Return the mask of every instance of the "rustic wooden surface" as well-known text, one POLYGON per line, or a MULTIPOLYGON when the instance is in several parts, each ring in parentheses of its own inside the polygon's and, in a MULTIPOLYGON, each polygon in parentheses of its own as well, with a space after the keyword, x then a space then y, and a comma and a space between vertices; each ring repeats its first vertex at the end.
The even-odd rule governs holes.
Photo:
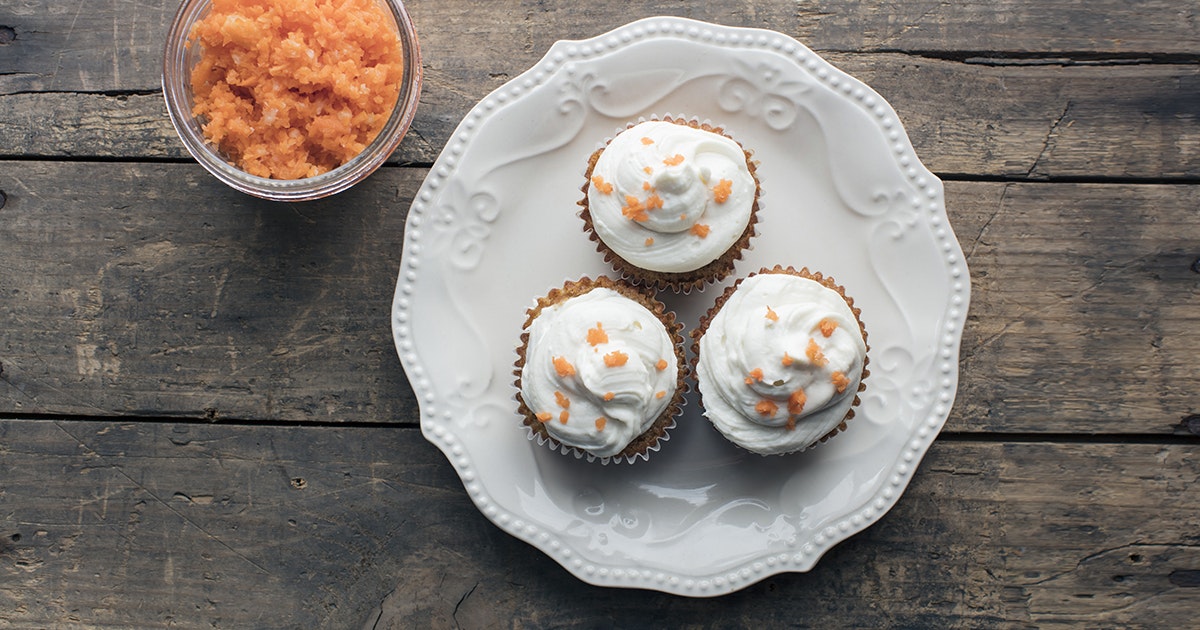
POLYGON ((1200 594, 1200 399, 1200 3, 1193 1, 862 2, 845 0, 602 3, 418 1, 408 3, 421 36, 426 83, 414 128, 388 165, 355 189, 316 204, 272 205, 229 191, 187 158, 166 117, 159 89, 160 41, 177 1, 70 3, 17 0, 0 8, 0 627, 637 627, 667 619, 686 626, 943 627, 1187 627, 1200 594), (449 464, 416 430, 417 404, 391 346, 388 318, 407 205, 455 125, 476 101, 528 67, 557 39, 587 37, 656 13, 788 32, 876 89, 896 108, 922 160, 945 180, 950 218, 971 268, 973 296, 961 354, 961 388, 949 422, 898 505, 874 527, 835 548, 809 574, 776 576, 730 596, 707 601, 586 586, 531 547, 504 534, 475 510, 449 464))

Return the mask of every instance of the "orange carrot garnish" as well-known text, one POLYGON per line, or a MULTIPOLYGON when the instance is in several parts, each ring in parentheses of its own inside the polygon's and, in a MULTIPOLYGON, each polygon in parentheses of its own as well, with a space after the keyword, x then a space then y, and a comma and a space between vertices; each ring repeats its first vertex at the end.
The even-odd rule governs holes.
POLYGON ((649 191, 653 188, 649 181, 644 181, 642 186, 642 190, 649 191))
POLYGON ((564 409, 570 407, 570 400, 560 391, 555 391, 554 393, 557 404, 564 409))
POLYGON ((563 357, 560 356, 553 358, 553 363, 557 374, 561 377, 567 377, 574 376, 576 373, 574 366, 563 357))
POLYGON ((691 227, 690 232, 695 235, 701 238, 706 238, 710 231, 710 227, 704 224, 696 223, 691 227))
POLYGON ((614 399, 615 397, 615 393, 610 391, 604 394, 603 399, 606 401, 610 401, 614 399))
POLYGON ((783 366, 787 367, 793 364, 794 360, 787 352, 784 352, 781 362, 783 366))
POLYGON ((564 409, 559 416, 559 421, 563 424, 567 424, 569 417, 569 412, 564 409))
POLYGON ((595 426, 598 431, 603 431, 606 425, 606 420, 604 417, 600 417, 595 420, 595 426))
POLYGON ((649 237, 645 240, 644 245, 648 247, 653 245, 655 240, 651 237, 649 237))
POLYGON ((765 417, 773 417, 778 409, 778 405, 774 402, 768 399, 762 399, 755 407, 756 412, 765 417))
POLYGON ((652 193, 647 199, 644 206, 648 209, 655 209, 662 208, 664 203, 661 197, 656 193, 652 193))
POLYGON ((625 199, 627 205, 622 208, 622 213, 626 218, 639 222, 648 220, 647 210, 643 203, 635 197, 631 195, 627 195, 625 199))
POLYGON ((646 174, 651 174, 653 173, 653 169, 649 166, 645 166, 643 169, 646 174))
POLYGON ((837 323, 827 317, 819 322, 819 327, 823 336, 827 338, 831 336, 837 327, 837 323))
POLYGON ((778 321, 779 317, 775 311, 768 305, 766 308, 767 311, 765 315, 766 318, 771 321, 778 321))
POLYGON ((553 415, 548 412, 540 412, 536 414, 537 420, 543 423, 550 421, 553 415))
POLYGON ((604 356, 604 362, 607 367, 617 367, 625 365, 628 360, 628 355, 618 350, 609 353, 604 356))
POLYGON ((604 194, 611 194, 613 190, 613 184, 606 182, 600 175, 596 175, 591 178, 592 183, 598 191, 604 194))
POLYGON ((660 359, 655 366, 657 370, 661 371, 666 369, 669 365, 666 359, 660 359))
POLYGON ((840 394, 844 392, 850 381, 844 373, 840 371, 835 371, 832 375, 831 379, 836 388, 836 392, 840 394))
POLYGON ((642 144, 647 145, 654 144, 654 142, 651 138, 647 137, 642 137, 641 140, 642 144))
POLYGON ((666 393, 665 391, 659 391, 655 393, 655 398, 657 399, 661 399, 665 397, 666 393))
POLYGON ((803 389, 797 389, 788 397, 788 413, 792 415, 797 415, 801 414, 807 400, 806 394, 803 389))
POLYGON ((714 200, 719 204, 726 202, 731 194, 732 186, 731 180, 723 179, 722 178, 714 188, 713 186, 714 200))
POLYGON ((668 166, 673 166, 681 164, 684 160, 684 158, 681 154, 677 154, 673 156, 663 160, 664 164, 668 166))
POLYGON ((757 382, 761 382, 764 376, 762 368, 755 368, 750 371, 745 381, 746 385, 750 385, 757 381, 757 382))
POLYGON ((594 347, 609 341, 607 333, 603 330, 601 322, 597 322, 596 327, 588 330, 587 335, 587 342, 594 347))
POLYGON ((806 349, 806 355, 813 364, 819 367, 826 365, 829 361, 822 352, 815 340, 810 338, 809 344, 806 349))

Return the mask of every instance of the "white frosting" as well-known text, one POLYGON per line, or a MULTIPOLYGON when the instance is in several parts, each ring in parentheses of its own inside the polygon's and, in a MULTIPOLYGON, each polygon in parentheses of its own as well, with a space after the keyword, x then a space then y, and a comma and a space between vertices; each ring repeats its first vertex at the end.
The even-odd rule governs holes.
POLYGON ((721 433, 738 445, 761 454, 785 453, 807 448, 840 424, 853 404, 865 365, 866 346, 856 317, 840 294, 812 280, 788 274, 762 273, 745 279, 713 317, 699 343, 697 374, 706 416, 721 433), (798 414, 789 412, 789 399, 796 391, 803 391, 804 402, 798 414), (835 383, 835 372, 847 378, 840 388, 835 383), (809 353, 811 343, 820 353, 809 353))
POLYGON ((645 432, 668 406, 676 390, 679 366, 674 344, 662 321, 645 307, 609 288, 597 287, 587 293, 543 308, 530 325, 525 364, 521 371, 521 392, 524 403, 535 414, 542 414, 545 428, 556 441, 583 449, 601 458, 619 454, 633 439, 645 432), (615 357, 620 353, 628 359, 621 365, 609 365, 605 357, 615 357), (589 333, 591 329, 603 330, 603 334, 589 333), (599 428, 597 418, 605 419, 599 428))
POLYGON ((665 121, 650 121, 639 124, 617 135, 597 159, 588 191, 588 203, 595 232, 605 244, 627 262, 652 271, 676 273, 695 270, 715 260, 733 245, 746 229, 757 188, 742 148, 734 141, 719 134, 665 121), (637 221, 629 216, 629 198, 656 206, 659 199, 662 207, 649 207, 637 221), (714 190, 723 180, 729 182, 728 196, 722 203, 716 200, 714 190), (703 238, 692 231, 697 224, 708 230, 703 238))

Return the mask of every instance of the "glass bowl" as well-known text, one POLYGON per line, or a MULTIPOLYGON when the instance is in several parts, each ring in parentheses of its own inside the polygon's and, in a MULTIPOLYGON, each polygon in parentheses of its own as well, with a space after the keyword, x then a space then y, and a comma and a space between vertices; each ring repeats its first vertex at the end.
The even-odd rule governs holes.
POLYGON ((189 152, 201 165, 218 179, 235 189, 254 196, 277 201, 304 201, 328 196, 346 189, 370 175, 392 154, 411 125, 420 95, 422 75, 419 45, 414 26, 401 0, 376 0, 393 17, 404 57, 404 77, 399 96, 390 117, 377 136, 363 151, 340 166, 320 175, 298 179, 272 179, 249 174, 230 163, 204 135, 200 125, 204 122, 193 114, 193 98, 190 79, 192 69, 200 59, 200 46, 189 38, 193 25, 207 15, 211 8, 211 0, 184 0, 173 21, 167 36, 163 58, 162 88, 171 122, 189 152))

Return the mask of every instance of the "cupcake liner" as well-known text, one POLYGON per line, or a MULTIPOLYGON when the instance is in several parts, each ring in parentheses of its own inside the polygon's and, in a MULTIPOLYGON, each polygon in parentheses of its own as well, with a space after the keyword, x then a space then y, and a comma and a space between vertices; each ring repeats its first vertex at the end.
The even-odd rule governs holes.
MULTIPOLYGON (((866 349, 863 360, 863 367, 857 390, 860 393, 866 389, 866 380, 870 374, 868 367, 870 347, 865 326, 861 318, 861 309, 855 306, 853 298, 847 295, 843 286, 836 283, 832 277, 826 276, 820 272, 811 272, 806 266, 798 270, 791 266, 776 265, 772 268, 765 267, 738 280, 729 286, 715 299, 713 304, 700 319, 696 327, 690 332, 692 356, 690 370, 696 381, 696 389, 703 408, 703 392, 699 387, 697 371, 699 360, 700 342, 713 318, 721 309, 745 279, 761 274, 781 274, 797 276, 815 281, 839 294, 849 307, 858 324, 866 349)), ((824 443, 847 428, 847 423, 855 417, 855 409, 862 401, 857 392, 850 407, 839 424, 815 441, 801 448, 791 451, 774 454, 783 455, 805 451, 824 443)), ((750 450, 731 440, 729 441, 747 452, 762 456, 768 455, 750 450)))
POLYGON ((666 310, 666 306, 645 289, 602 276, 593 279, 585 276, 576 281, 568 281, 560 288, 553 289, 543 297, 539 297, 535 305, 527 311, 527 318, 522 328, 514 369, 515 398, 529 439, 559 452, 603 464, 634 463, 639 460, 648 460, 650 454, 659 450, 662 443, 669 440, 669 431, 677 426, 676 420, 684 405, 684 394, 688 391, 687 368, 684 352, 683 324, 676 320, 674 312, 666 310), (581 448, 564 443, 550 435, 544 425, 525 403, 521 390, 521 374, 525 364, 530 326, 544 308, 600 287, 611 289, 645 307, 664 324, 676 355, 677 371, 675 392, 667 405, 647 430, 633 439, 619 454, 606 457, 597 456, 581 448))
POLYGON ((748 169, 755 183, 756 192, 746 227, 737 240, 718 258, 696 269, 682 272, 661 272, 645 269, 627 261, 606 245, 594 229, 588 198, 592 175, 597 161, 615 136, 643 122, 662 120, 718 134, 736 142, 735 138, 726 133, 724 128, 713 124, 709 121, 683 117, 667 113, 662 116, 642 117, 619 129, 591 154, 587 162, 582 187, 583 199, 576 204, 582 207, 579 214, 584 224, 584 230, 606 262, 626 280, 632 283, 654 289, 669 289, 676 293, 687 293, 723 279, 733 273, 736 262, 741 259, 744 251, 750 248, 750 241, 756 233, 755 229, 761 204, 762 188, 757 173, 758 163, 752 159, 752 153, 738 143, 744 152, 748 169))

